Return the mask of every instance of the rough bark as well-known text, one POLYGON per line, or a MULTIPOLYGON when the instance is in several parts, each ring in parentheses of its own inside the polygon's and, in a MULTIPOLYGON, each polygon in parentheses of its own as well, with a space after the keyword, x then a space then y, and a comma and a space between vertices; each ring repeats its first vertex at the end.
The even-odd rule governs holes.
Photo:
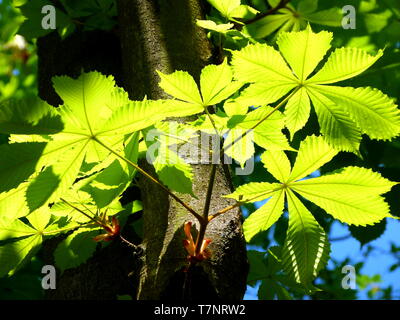
MULTIPOLYGON (((182 245, 183 233, 183 222, 196 220, 157 186, 140 177, 140 192, 144 207, 144 225, 143 254, 133 253, 119 244, 98 251, 86 264, 65 273, 58 280, 58 289, 48 297, 60 299, 109 299, 118 294, 130 294, 139 299, 181 299, 185 277, 189 278, 190 289, 185 298, 190 299, 209 297, 224 299, 241 299, 246 289, 247 265, 245 244, 241 230, 241 218, 239 210, 234 210, 215 219, 209 226, 205 237, 212 239, 211 249, 213 254, 211 259, 200 264, 189 273, 181 271, 186 264, 186 254, 182 245), (105 290, 98 291, 99 286, 105 290), (113 262, 118 261, 117 267, 113 262)), ((113 74, 118 84, 124 87, 133 99, 142 99, 145 95, 153 99, 166 98, 165 94, 158 85, 159 79, 155 71, 171 72, 175 70, 186 70, 198 80, 201 68, 212 61, 212 48, 204 32, 195 26, 195 20, 202 18, 201 1, 195 0, 118 0, 119 21, 118 38, 111 32, 78 32, 62 42, 55 33, 39 40, 39 89, 41 97, 54 105, 62 103, 51 87, 51 76, 62 74, 77 76, 82 71, 96 70, 106 74, 113 74)), ((210 168, 210 163, 200 163, 189 156, 194 172, 194 191, 198 199, 185 195, 179 195, 197 211, 202 213, 210 168)), ((210 212, 214 212, 232 203, 220 195, 231 193, 230 180, 220 166, 217 172, 210 212)), ((152 167, 144 161, 140 164, 151 173, 152 167)), ((189 152, 196 155, 196 149, 189 152)))
MULTIPOLYGON (((120 0, 118 3, 120 15, 119 20, 123 57, 124 81, 131 96, 135 98, 141 98, 146 95, 153 99, 166 98, 165 94, 158 85, 159 80, 156 70, 168 73, 177 70, 187 71, 198 80, 201 68, 211 61, 212 55, 211 47, 204 31, 196 26, 195 21, 202 18, 200 2, 196 0, 162 0, 156 1, 136 0, 120 0)), ((144 241, 145 255, 139 283, 138 299, 156 299, 162 296, 179 298, 182 293, 182 277, 172 277, 176 272, 180 273, 185 264, 185 253, 182 246, 183 232, 183 223, 188 220, 194 221, 193 217, 181 208, 175 201, 168 199, 161 189, 144 179, 140 179, 144 209, 144 241), (176 279, 176 284, 171 284, 171 278, 176 279)), ((208 277, 217 297, 227 299, 240 299, 245 291, 246 265, 245 245, 241 231, 240 213, 237 209, 216 219, 209 225, 206 236, 213 241, 211 247, 213 258, 202 266, 206 274, 204 278, 208 277)), ((195 174, 193 190, 199 199, 181 195, 198 213, 203 211, 211 164, 200 164, 197 159, 189 159, 195 174)), ((210 212, 215 212, 232 203, 220 196, 230 193, 228 178, 220 168, 217 172, 210 212)), ((200 292, 209 292, 213 290, 200 286, 192 289, 190 293, 201 296, 200 292)), ((198 150, 189 150, 189 154, 198 154, 198 150)))

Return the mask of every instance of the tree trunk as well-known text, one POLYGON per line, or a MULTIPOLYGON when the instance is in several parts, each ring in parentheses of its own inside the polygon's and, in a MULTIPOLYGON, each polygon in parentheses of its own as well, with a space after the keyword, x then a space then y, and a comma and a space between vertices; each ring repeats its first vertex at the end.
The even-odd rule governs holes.
MULTIPOLYGON (((139 176, 140 194, 144 207, 143 217, 144 221, 142 252, 133 252, 117 243, 96 253, 87 263, 73 270, 68 270, 58 278, 57 290, 48 294, 50 298, 66 299, 70 298, 109 299, 118 294, 130 294, 139 299, 194 299, 208 297, 223 299, 242 299, 246 288, 247 264, 245 243, 241 230, 241 216, 239 210, 233 210, 213 220, 207 230, 206 237, 211 239, 212 259, 203 262, 188 272, 182 272, 186 264, 186 254, 182 244, 184 238, 183 223, 189 220, 195 222, 194 217, 158 187, 144 178, 139 176), (98 285, 107 292, 99 292, 98 285)), ((55 75, 62 74, 77 76, 81 70, 96 70, 106 74, 113 74, 119 84, 125 88, 132 99, 142 99, 146 95, 153 100, 167 97, 158 84, 159 80, 156 70, 168 73, 177 70, 186 70, 198 80, 202 68, 207 64, 213 62, 212 49, 204 31, 196 26, 195 21, 203 16, 200 0, 118 0, 119 23, 118 36, 111 32, 78 32, 62 42, 55 33, 38 40, 39 58, 39 84, 40 96, 55 106, 61 102, 51 87, 50 78, 55 75)), ((198 199, 185 195, 177 194, 198 212, 202 212, 208 183, 211 163, 189 158, 194 174, 193 190, 198 199)), ((212 213, 233 203, 220 196, 231 192, 230 179, 220 165, 217 170, 210 212, 212 213)), ((154 174, 153 167, 143 160, 140 165, 154 174)), ((197 154, 198 150, 189 150, 190 155, 197 154)))

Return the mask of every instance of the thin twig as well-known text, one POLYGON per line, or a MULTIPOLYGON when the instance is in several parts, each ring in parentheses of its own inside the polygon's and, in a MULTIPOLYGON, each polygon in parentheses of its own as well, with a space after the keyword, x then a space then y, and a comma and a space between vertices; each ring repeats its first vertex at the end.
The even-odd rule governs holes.
POLYGON ((127 244, 131 247, 135 248, 135 250, 137 246, 133 244, 127 240, 120 234, 119 236, 121 240, 127 244))
POLYGON ((195 255, 199 254, 201 249, 202 244, 205 234, 208 223, 209 222, 208 217, 211 201, 212 195, 215 179, 216 174, 217 164, 212 164, 207 191, 203 213, 203 217, 204 223, 200 223, 200 228, 199 233, 196 240, 195 255))

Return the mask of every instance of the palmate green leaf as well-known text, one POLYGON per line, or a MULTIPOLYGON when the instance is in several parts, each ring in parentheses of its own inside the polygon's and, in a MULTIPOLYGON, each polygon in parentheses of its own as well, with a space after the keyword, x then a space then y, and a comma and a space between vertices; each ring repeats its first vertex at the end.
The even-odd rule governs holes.
POLYGON ((284 246, 282 250, 282 265, 287 274, 297 282, 302 284, 306 290, 313 290, 312 282, 322 268, 326 265, 329 258, 330 246, 325 232, 308 210, 294 194, 294 193, 288 189, 287 194, 289 213, 289 224, 284 246))
MULTIPOLYGON (((97 140, 116 150, 121 147, 126 133, 130 133, 143 129, 152 125, 168 116, 170 111, 159 107, 165 102, 143 101, 130 101, 126 93, 116 87, 113 79, 96 72, 83 73, 78 79, 63 77, 54 77, 54 85, 57 92, 64 101, 64 105, 52 111, 48 111, 46 104, 36 103, 30 106, 39 110, 32 109, 26 116, 21 115, 12 119, 14 127, 10 127, 10 117, 0 117, 0 125, 6 126, 9 133, 18 134, 21 142, 21 128, 33 135, 40 135, 44 133, 41 123, 46 123, 49 114, 52 122, 54 118, 62 121, 63 127, 62 131, 53 133, 47 131, 46 142, 15 143, 1 146, 2 150, 0 157, 0 177, 3 181, 0 191, 7 191, 17 187, 29 178, 30 185, 26 189, 27 202, 30 212, 49 202, 54 201, 71 186, 78 176, 83 162, 90 163, 97 163, 109 159, 110 151, 103 147, 97 140), (37 176, 31 177, 35 172, 40 172, 37 176)), ((21 111, 26 107, 23 103, 21 111)))
POLYGON ((363 225, 374 224, 386 217, 391 217, 388 206, 380 195, 390 190, 392 186, 396 184, 385 179, 367 169, 352 167, 346 168, 340 173, 328 175, 321 177, 305 180, 299 180, 308 175, 330 160, 338 152, 331 147, 320 137, 311 136, 305 139, 300 146, 299 153, 289 179, 289 187, 307 199, 313 202, 337 219, 348 224, 363 225))
POLYGON ((246 184, 238 187, 233 194, 225 196, 243 202, 255 202, 270 198, 268 202, 249 216, 244 223, 245 236, 248 241, 257 233, 270 227, 281 215, 284 207, 284 196, 288 198, 289 225, 282 257, 284 269, 294 280, 308 290, 314 290, 311 283, 319 271, 327 262, 329 250, 329 244, 324 231, 319 225, 294 192, 313 202, 335 218, 350 225, 363 226, 377 223, 387 217, 393 217, 389 211, 389 207, 381 195, 389 191, 396 183, 386 179, 369 169, 354 167, 348 167, 336 172, 316 178, 304 179, 333 158, 338 152, 325 141, 323 137, 309 136, 301 143, 296 160, 292 170, 288 159, 283 151, 269 150, 262 154, 261 160, 268 171, 277 179, 280 183, 268 183, 262 182, 246 184))
POLYGON ((159 86, 167 93, 182 101, 166 101, 172 107, 172 112, 176 112, 176 109, 182 110, 187 115, 203 112, 206 106, 214 105, 228 98, 243 86, 243 82, 232 81, 233 75, 231 68, 226 60, 219 65, 209 65, 203 68, 200 77, 200 82, 201 94, 193 77, 189 73, 182 71, 177 71, 168 75, 161 72, 157 71, 161 79, 159 86), (184 111, 185 108, 191 110, 190 114, 184 111))
POLYGON ((50 215, 48 210, 34 212, 27 218, 32 226, 32 227, 24 223, 18 219, 12 220, 2 217, 0 217, 0 240, 7 240, 15 238, 15 240, 8 242, 4 245, 0 246, 0 277, 13 274, 27 261, 37 252, 43 240, 43 234, 50 219, 50 215))
POLYGON ((250 85, 236 100, 249 106, 273 102, 289 93, 293 89, 297 91, 288 99, 285 109, 286 125, 292 136, 306 124, 310 111, 310 98, 317 114, 322 133, 330 145, 341 151, 349 151, 359 154, 359 147, 361 139, 361 134, 365 133, 374 139, 384 139, 389 140, 400 134, 400 111, 394 101, 376 89, 326 86, 332 83, 348 79, 358 75, 375 63, 384 54, 381 49, 374 57, 361 49, 347 48, 341 48, 334 51, 319 71, 314 71, 330 47, 332 34, 324 31, 315 34, 308 25, 306 30, 298 32, 282 33, 278 38, 280 53, 270 46, 258 44, 250 45, 239 51, 233 51, 232 63, 235 73, 235 77, 240 81, 250 82, 250 85), (284 57, 292 69, 287 68, 284 57))
POLYGON ((61 269, 61 273, 70 268, 76 267, 83 263, 92 256, 96 248, 97 244, 92 238, 99 234, 99 230, 87 228, 82 228, 70 235, 64 240, 59 244, 54 253, 55 261, 57 267, 61 269))

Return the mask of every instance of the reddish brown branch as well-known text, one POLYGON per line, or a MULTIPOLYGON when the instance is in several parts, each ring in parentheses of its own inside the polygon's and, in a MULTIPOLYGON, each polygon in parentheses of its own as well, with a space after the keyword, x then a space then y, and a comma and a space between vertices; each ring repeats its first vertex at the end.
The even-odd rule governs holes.
POLYGON ((291 0, 281 0, 279 4, 274 8, 272 8, 265 12, 257 15, 253 18, 249 20, 244 22, 247 25, 257 21, 263 18, 273 14, 279 10, 285 8, 290 1, 291 0))

